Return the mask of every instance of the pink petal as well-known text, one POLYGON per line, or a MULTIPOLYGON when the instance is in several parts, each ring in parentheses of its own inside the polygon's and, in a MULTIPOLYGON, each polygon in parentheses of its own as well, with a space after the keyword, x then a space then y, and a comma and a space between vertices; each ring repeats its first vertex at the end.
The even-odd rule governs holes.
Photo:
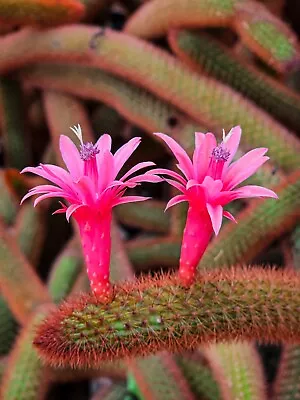
POLYGON ((140 162, 130 169, 120 180, 123 181, 131 175, 136 172, 142 169, 148 167, 153 166, 156 164, 152 162, 140 162))
POLYGON ((117 175, 125 163, 136 149, 139 145, 141 141, 141 137, 135 137, 121 147, 114 155, 115 172, 115 176, 118 176, 117 175))
POLYGON ((119 198, 114 201, 112 207, 122 204, 136 202, 147 201, 145 200, 151 199, 151 197, 137 196, 124 196, 120 198, 119 198))
POLYGON ((218 205, 214 206, 208 203, 207 204, 207 209, 212 223, 213 229, 216 235, 218 235, 219 232, 222 224, 223 209, 222 206, 218 205))
POLYGON ((189 179, 193 178, 193 166, 191 161, 185 150, 173 139, 167 135, 160 133, 154 133, 154 135, 160 137, 168 146, 171 150, 178 161, 181 169, 188 180, 189 179))
POLYGON ((168 202, 166 206, 165 211, 169 209, 169 208, 182 202, 187 201, 187 197, 184 195, 178 195, 176 196, 175 196, 168 202))
POLYGON ((35 195, 40 194, 51 192, 58 192, 62 194, 64 194, 64 193, 61 188, 55 186, 49 185, 38 185, 37 187, 30 189, 30 190, 22 199, 20 203, 21 204, 28 198, 35 195))
POLYGON ((199 147, 202 143, 205 137, 205 134, 200 132, 195 132, 195 148, 199 147))
POLYGON ((58 214, 65 213, 67 209, 67 206, 63 203, 60 201, 59 202, 62 208, 57 210, 52 213, 52 215, 58 214))
POLYGON ((235 223, 237 223, 236 219, 234 217, 231 213, 227 211, 223 211, 223 216, 235 223))
POLYGON ((176 179, 180 182, 185 186, 187 182, 186 181, 182 176, 175 172, 171 170, 167 169, 159 168, 155 168, 157 169, 153 169, 146 172, 146 174, 152 175, 153 174, 158 174, 171 176, 171 177, 176 179))
POLYGON ((151 175, 146 173, 134 177, 127 180, 126 183, 137 183, 144 182, 157 183, 162 181, 164 180, 160 177, 155 175, 151 175))
POLYGON ((224 185, 224 189, 228 190, 232 189, 242 182, 250 176, 254 174, 258 168, 266 162, 270 158, 264 155, 268 149, 264 148, 260 148, 256 149, 250 151, 234 163, 228 168, 226 173, 223 178, 224 185))
POLYGON ((34 207, 36 207, 38 203, 39 203, 45 199, 50 198, 58 197, 62 197, 63 196, 59 193, 48 193, 44 194, 40 196, 36 199, 35 199, 34 203, 34 207))
POLYGON ((180 192, 185 193, 186 190, 185 186, 184 186, 176 181, 171 179, 164 178, 164 180, 172 186, 179 190, 180 192))
POLYGON ((209 199, 211 199, 211 202, 213 202, 213 199, 218 196, 223 187, 223 184, 221 180, 215 180, 210 176, 206 176, 203 181, 203 185, 206 187, 209 199))
POLYGON ((96 161, 97 159, 98 179, 98 191, 99 193, 105 189, 109 184, 111 184, 117 174, 115 169, 114 156, 107 150, 106 150, 98 154, 97 153, 96 161))
POLYGON ((196 180, 192 179, 188 181, 186 186, 186 190, 188 190, 193 187, 198 186, 202 186, 202 184, 201 184, 196 180))
MULTIPOLYGON (((62 168, 55 165, 47 164, 41 164, 41 168, 45 171, 48 176, 48 178, 47 179, 55 183, 66 191, 70 191, 73 195, 74 193, 74 189, 75 185, 71 178, 70 174, 65 170, 62 168)), ((76 191, 75 189, 75 193, 76 195, 76 191)))
POLYGON ((84 162, 81 158, 77 148, 70 138, 61 134, 59 143, 61 154, 65 164, 69 171, 73 179, 73 180, 77 181, 83 174, 83 166, 84 162))
POLYGON ((95 201, 96 195, 94 188, 94 184, 88 176, 83 176, 78 182, 76 186, 80 196, 79 195, 81 201, 85 204, 90 206, 94 205, 95 201))
POLYGON ((103 151, 111 151, 112 140, 111 136, 107 134, 103 134, 97 141, 95 144, 95 146, 98 150, 103 151))
POLYGON ((80 204, 73 204, 67 208, 66 214, 66 218, 69 223, 70 218, 75 211, 82 207, 84 207, 84 205, 80 204))
POLYGON ((241 198, 262 197, 268 197, 278 199, 278 198, 277 194, 273 191, 269 189, 260 186, 252 185, 249 185, 239 188, 232 192, 233 193, 235 194, 235 199, 241 198))
POLYGON ((193 160, 195 178, 201 183, 207 173, 208 168, 213 150, 217 145, 215 136, 210 132, 206 134, 204 139, 200 147, 195 150, 193 160))
POLYGON ((240 126, 237 126, 232 128, 228 134, 228 138, 224 144, 224 146, 230 153, 228 160, 225 162, 223 171, 223 175, 229 165, 234 157, 239 146, 240 141, 242 132, 240 126))

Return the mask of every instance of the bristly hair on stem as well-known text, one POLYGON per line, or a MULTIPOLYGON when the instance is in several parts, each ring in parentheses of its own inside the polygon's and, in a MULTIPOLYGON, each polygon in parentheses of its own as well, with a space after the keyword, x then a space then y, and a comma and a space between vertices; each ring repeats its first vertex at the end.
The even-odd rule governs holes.
POLYGON ((254 267, 248 268, 239 267, 221 271, 205 271, 197 276, 194 284, 186 289, 179 284, 177 275, 167 274, 144 278, 134 282, 126 283, 117 286, 114 300, 108 304, 103 304, 92 295, 84 295, 68 300, 46 318, 37 330, 34 343, 42 357, 53 366, 70 365, 74 367, 84 367, 99 366, 103 361, 120 359, 126 357, 141 356, 163 350, 173 351, 195 349, 198 345, 229 340, 256 340, 267 343, 274 343, 281 341, 294 343, 300 341, 300 293, 299 288, 300 276, 292 271, 277 270, 254 267))

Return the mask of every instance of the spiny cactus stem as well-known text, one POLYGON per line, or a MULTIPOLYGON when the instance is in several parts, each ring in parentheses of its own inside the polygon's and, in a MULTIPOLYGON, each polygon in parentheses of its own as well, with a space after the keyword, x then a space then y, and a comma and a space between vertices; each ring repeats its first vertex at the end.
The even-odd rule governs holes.
POLYGON ((84 367, 101 365, 104 360, 112 360, 149 354, 162 350, 172 351, 193 349, 201 344, 236 339, 256 339, 262 342, 275 342, 282 341, 295 343, 300 341, 300 293, 299 288, 300 276, 290 271, 267 270, 255 267, 250 269, 240 268, 211 272, 206 270, 204 275, 198 275, 194 284, 188 289, 180 287, 177 276, 167 274, 160 277, 150 277, 133 282, 125 283, 117 287, 114 300, 108 304, 101 303, 94 296, 85 295, 66 302, 47 317, 45 321, 38 327, 34 343, 45 359, 53 365, 67 365, 84 367))

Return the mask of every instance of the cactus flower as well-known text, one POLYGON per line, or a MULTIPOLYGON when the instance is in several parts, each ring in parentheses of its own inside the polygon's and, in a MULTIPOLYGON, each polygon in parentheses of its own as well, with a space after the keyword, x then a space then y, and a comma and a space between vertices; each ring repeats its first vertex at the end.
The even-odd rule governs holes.
POLYGON ((111 297, 111 290, 109 280, 110 253, 111 247, 110 229, 112 214, 112 208, 120 204, 147 200, 149 197, 135 196, 124 196, 126 189, 134 187, 142 182, 157 182, 162 180, 158 176, 142 174, 132 177, 132 175, 141 169, 155 165, 153 162, 141 162, 134 166, 117 181, 116 178, 124 164, 139 145, 141 138, 135 137, 125 144, 113 155, 111 151, 111 137, 107 134, 102 135, 95 144, 83 142, 81 129, 79 125, 72 129, 80 141, 80 152, 68 136, 60 135, 60 148, 61 154, 68 171, 55 165, 41 164, 37 167, 26 167, 22 172, 29 172, 40 176, 50 181, 56 185, 40 185, 32 189, 23 197, 22 201, 34 195, 40 195, 34 202, 34 206, 46 198, 60 197, 67 201, 68 206, 62 203, 62 208, 54 213, 65 213, 68 221, 72 215, 79 227, 82 245, 91 287, 95 295, 105 301, 111 297))
POLYGON ((153 169, 147 172, 148 175, 163 174, 173 179, 165 178, 168 183, 178 189, 181 194, 175 196, 168 203, 166 209, 186 200, 189 204, 187 219, 182 242, 179 271, 179 276, 182 283, 188 286, 193 282, 197 266, 209 242, 213 232, 217 235, 221 227, 223 216, 236 223, 234 216, 223 208, 227 204, 236 199, 255 197, 278 197, 272 190, 263 187, 252 185, 236 187, 254 173, 257 169, 269 159, 266 155, 268 148, 258 148, 250 151, 235 162, 231 162, 238 148, 241 136, 241 128, 238 126, 231 129, 226 137, 223 131, 223 141, 218 145, 215 136, 211 133, 195 133, 195 148, 192 161, 183 148, 173 139, 163 133, 154 133, 166 143, 178 161, 177 166, 183 175, 167 169, 153 169))

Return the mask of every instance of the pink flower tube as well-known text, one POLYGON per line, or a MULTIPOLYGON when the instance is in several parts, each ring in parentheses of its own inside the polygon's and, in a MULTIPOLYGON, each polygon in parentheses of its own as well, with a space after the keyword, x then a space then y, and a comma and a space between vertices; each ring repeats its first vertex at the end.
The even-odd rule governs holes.
POLYGON ((241 136, 241 130, 239 126, 231 129, 227 136, 223 135, 223 140, 218 146, 215 136, 211 133, 195 133, 195 148, 192 161, 183 148, 173 139, 163 133, 154 133, 166 143, 178 161, 177 166, 182 174, 166 169, 153 169, 145 174, 152 175, 159 174, 168 176, 165 180, 171 185, 178 189, 181 194, 172 198, 167 205, 166 209, 186 200, 189 204, 189 208, 182 243, 179 270, 179 276, 182 283, 187 286, 193 282, 197 266, 209 242, 213 232, 217 235, 221 227, 223 216, 236 223, 234 216, 222 208, 235 199, 255 197, 278 197, 273 191, 263 187, 252 185, 236 187, 242 182, 257 171, 257 169, 270 158, 265 155, 268 149, 264 148, 258 148, 250 151, 235 162, 231 162, 238 148, 241 136))
POLYGON ((37 167, 27 167, 22 172, 30 172, 40 176, 50 181, 56 185, 40 185, 32 189, 24 197, 21 202, 34 195, 40 195, 34 202, 34 207, 45 198, 60 197, 66 200, 69 206, 62 204, 62 208, 54 213, 66 213, 67 221, 72 216, 76 221, 79 227, 82 245, 91 287, 95 295, 105 302, 111 298, 111 290, 109 278, 110 255, 111 245, 110 231, 112 212, 112 208, 120 204, 147 200, 149 197, 135 196, 124 196, 126 189, 134 187, 142 182, 158 182, 163 180, 155 175, 144 174, 132 176, 136 172, 144 168, 156 165, 152 162, 141 162, 130 169, 127 173, 117 180, 116 178, 124 164, 139 145, 141 139, 137 137, 132 139, 118 150, 113 156, 111 152, 111 137, 106 134, 101 136, 94 146, 92 143, 83 143, 81 128, 79 126, 71 128, 80 140, 80 152, 68 136, 60 135, 60 151, 68 171, 55 165, 41 164, 37 167))

